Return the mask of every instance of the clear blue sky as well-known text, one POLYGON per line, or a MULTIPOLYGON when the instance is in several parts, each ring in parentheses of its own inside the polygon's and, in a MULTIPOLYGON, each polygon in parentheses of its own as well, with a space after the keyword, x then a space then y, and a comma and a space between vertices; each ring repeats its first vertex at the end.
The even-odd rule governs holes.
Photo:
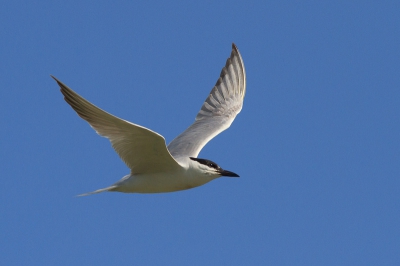
POLYGON ((0 108, 1 112, 0 261, 6 265, 400 265, 400 7, 399 1, 205 1, 192 2, 182 1, 5 1, 0 7, 0 108), (243 57, 247 73, 247 92, 243 109, 231 127, 209 143, 198 157, 210 159, 240 175, 240 179, 222 178, 195 189, 169 194, 132 194, 106 193, 80 198, 75 195, 108 186, 130 172, 105 139, 100 137, 65 103, 52 74, 93 103, 111 113, 160 133, 169 141, 191 124, 229 56, 232 42, 236 43, 243 57))

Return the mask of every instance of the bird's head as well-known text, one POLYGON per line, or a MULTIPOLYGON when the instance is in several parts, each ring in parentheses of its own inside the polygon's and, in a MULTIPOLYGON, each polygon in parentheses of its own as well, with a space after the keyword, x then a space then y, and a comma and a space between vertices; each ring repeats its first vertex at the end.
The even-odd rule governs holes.
POLYGON ((235 173, 222 169, 222 168, 212 161, 205 159, 190 157, 191 160, 198 163, 197 164, 198 168, 204 172, 205 174, 214 176, 218 177, 222 176, 233 177, 238 177, 240 176, 235 173))

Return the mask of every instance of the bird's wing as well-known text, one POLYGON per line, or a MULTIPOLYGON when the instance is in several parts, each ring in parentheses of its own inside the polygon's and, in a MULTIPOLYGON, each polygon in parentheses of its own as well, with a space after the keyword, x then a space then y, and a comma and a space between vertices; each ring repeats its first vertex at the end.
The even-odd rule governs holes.
POLYGON ((168 145, 168 149, 174 158, 185 157, 197 157, 200 151, 210 140, 230 126, 237 114, 241 111, 246 89, 246 77, 245 70, 242 58, 235 44, 232 44, 232 50, 231 54, 222 70, 219 78, 200 110, 193 124, 177 137, 168 145))
POLYGON ((100 135, 109 139, 114 149, 125 163, 131 170, 133 174, 149 173, 173 171, 181 167, 171 155, 167 149, 164 137, 155 132, 143 127, 121 119, 110 114, 100 109, 83 98, 57 79, 52 76, 57 82, 66 102, 75 110, 80 117, 87 121, 94 130, 100 135))

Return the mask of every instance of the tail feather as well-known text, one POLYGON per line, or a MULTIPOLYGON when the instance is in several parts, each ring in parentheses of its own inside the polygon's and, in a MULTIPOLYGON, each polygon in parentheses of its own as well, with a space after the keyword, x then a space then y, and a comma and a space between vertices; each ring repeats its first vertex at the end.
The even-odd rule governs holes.
POLYGON ((99 193, 109 191, 114 191, 114 189, 118 186, 114 185, 112 186, 96 190, 92 192, 85 193, 83 194, 77 195, 77 197, 86 196, 99 193))

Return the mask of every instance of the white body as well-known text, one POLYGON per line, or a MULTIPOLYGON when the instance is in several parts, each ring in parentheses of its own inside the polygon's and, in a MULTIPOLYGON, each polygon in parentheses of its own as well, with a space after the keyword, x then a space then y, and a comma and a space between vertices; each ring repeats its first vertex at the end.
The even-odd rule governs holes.
POLYGON ((192 161, 188 157, 186 164, 184 162, 185 167, 182 167, 179 171, 158 173, 128 175, 123 178, 112 186, 113 188, 107 190, 129 193, 152 193, 171 192, 189 189, 205 184, 220 176, 221 175, 211 174, 205 175, 196 167, 196 163, 192 161))

